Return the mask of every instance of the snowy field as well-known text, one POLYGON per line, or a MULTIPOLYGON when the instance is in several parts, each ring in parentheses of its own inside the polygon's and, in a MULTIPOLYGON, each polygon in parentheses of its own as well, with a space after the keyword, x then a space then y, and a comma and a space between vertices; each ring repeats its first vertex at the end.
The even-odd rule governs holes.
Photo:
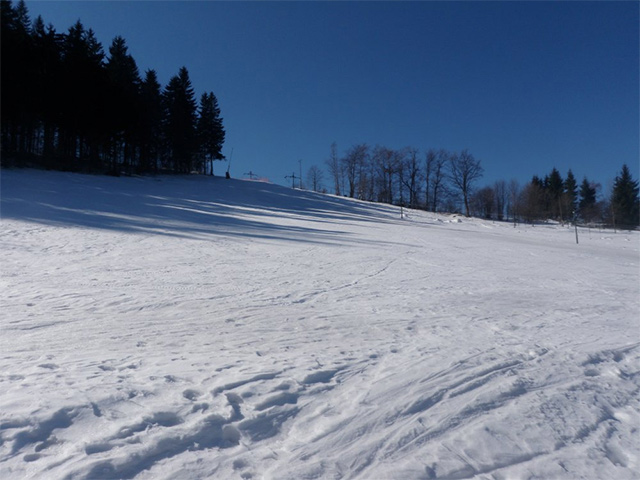
POLYGON ((263 183, 202 177, 116 178, 36 171, 2 170, 0 249, 2 297, 0 319, 0 478, 5 479, 235 479, 640 479, 640 234, 581 230, 578 246, 572 227, 514 225, 413 211, 403 220, 397 208, 308 193, 263 183))

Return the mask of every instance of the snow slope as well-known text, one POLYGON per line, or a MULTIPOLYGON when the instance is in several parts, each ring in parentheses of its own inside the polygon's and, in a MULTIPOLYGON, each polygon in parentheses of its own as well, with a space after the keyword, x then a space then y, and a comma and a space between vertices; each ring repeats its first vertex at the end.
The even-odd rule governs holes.
POLYGON ((402 220, 398 208, 303 192, 267 184, 207 177, 110 178, 50 172, 2 170, 1 179, 0 259, 2 290, 0 324, 0 478, 95 479, 114 478, 167 479, 222 478, 308 479, 312 478, 377 479, 640 479, 640 234, 581 230, 578 246, 572 228, 557 226, 519 226, 412 211, 402 220))

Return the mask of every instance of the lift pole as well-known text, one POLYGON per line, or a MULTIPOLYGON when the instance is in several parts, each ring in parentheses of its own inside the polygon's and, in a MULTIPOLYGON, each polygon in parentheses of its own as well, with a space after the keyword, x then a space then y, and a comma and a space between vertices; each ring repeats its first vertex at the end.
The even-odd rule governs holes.
POLYGON ((295 189, 295 182, 296 178, 300 179, 300 177, 296 176, 295 171, 289 176, 285 176, 285 179, 287 179, 291 178, 292 180, 292 189, 295 189))

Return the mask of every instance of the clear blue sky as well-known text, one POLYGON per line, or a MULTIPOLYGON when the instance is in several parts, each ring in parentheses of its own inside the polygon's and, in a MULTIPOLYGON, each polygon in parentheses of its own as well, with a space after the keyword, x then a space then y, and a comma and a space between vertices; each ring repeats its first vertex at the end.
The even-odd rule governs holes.
MULTIPOLYGON (((212 90, 218 98, 227 134, 224 152, 229 159, 233 147, 231 173, 236 178, 251 170, 277 183, 287 183, 283 176, 299 171, 298 159, 302 159, 303 173, 313 164, 323 167, 333 141, 341 153, 355 143, 400 147, 467 149, 484 164, 485 176, 478 184, 490 184, 497 179, 528 181, 535 174, 543 176, 556 166, 564 176, 570 167, 580 182, 583 176, 607 186, 626 162, 637 180, 639 175, 639 2, 288 2, 26 1, 32 18, 40 14, 59 31, 65 31, 78 19, 94 30, 106 53, 114 36, 123 35, 141 71, 156 69, 163 87, 182 65, 187 66, 197 95, 212 90)), ((222 175, 227 164, 218 164, 216 171, 222 175)))

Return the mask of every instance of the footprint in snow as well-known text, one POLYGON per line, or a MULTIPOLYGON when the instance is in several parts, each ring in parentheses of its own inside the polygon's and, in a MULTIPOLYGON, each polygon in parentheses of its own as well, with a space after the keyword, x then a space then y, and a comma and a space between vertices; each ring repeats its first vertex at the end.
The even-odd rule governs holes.
POLYGON ((329 370, 319 371, 309 374, 303 379, 302 383, 305 385, 310 385, 318 383, 328 383, 332 380, 335 375, 340 369, 333 369, 329 370))
POLYGON ((194 389, 187 389, 182 392, 183 397, 191 401, 195 401, 196 399, 202 395, 202 393, 194 389))
POLYGON ((45 363, 43 364, 38 365, 38 367, 51 370, 54 370, 60 367, 56 364, 52 363, 45 363))
POLYGON ((276 406, 282 406, 288 404, 297 404, 297 402, 300 394, 288 392, 283 392, 269 398, 255 406, 255 409, 259 411, 265 410, 271 407, 276 406))

